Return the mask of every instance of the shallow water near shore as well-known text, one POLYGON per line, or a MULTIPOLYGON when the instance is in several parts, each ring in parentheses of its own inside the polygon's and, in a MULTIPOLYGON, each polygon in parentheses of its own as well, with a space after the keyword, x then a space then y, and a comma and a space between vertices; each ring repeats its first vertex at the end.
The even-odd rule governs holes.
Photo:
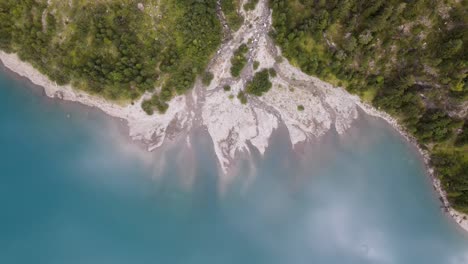
POLYGON ((265 156, 261 157, 254 151, 252 161, 240 161, 236 179, 221 193, 216 160, 210 139, 204 130, 196 130, 191 135, 192 149, 182 140, 162 153, 147 153, 127 139, 122 125, 96 110, 43 97, 38 88, 4 74, 0 75, 0 263, 113 263, 204 263, 264 263, 269 264, 298 263, 357 263, 420 263, 449 264, 468 263, 468 236, 440 211, 440 206, 417 152, 389 126, 376 118, 362 117, 343 138, 331 133, 316 141, 292 151, 284 127, 275 132, 265 156))

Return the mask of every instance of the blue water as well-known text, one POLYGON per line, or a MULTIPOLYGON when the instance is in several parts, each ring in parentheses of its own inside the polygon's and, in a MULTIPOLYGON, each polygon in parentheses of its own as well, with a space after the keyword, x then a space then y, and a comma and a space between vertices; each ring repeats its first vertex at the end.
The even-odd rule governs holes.
POLYGON ((125 138, 125 130, 118 121, 110 119, 100 112, 75 104, 65 103, 42 96, 40 89, 14 77, 1 74, 0 83, 0 263, 94 264, 187 263, 200 264, 221 263, 286 264, 317 263, 332 264, 401 263, 416 264, 420 263, 449 264, 468 263, 468 236, 443 214, 417 153, 383 122, 372 118, 364 118, 343 138, 333 134, 293 152, 283 129, 276 132, 265 157, 254 154, 253 162, 240 162, 240 171, 235 181, 221 193, 216 161, 210 140, 202 130, 192 134, 193 151, 188 151, 183 142, 162 152, 148 154, 125 138))

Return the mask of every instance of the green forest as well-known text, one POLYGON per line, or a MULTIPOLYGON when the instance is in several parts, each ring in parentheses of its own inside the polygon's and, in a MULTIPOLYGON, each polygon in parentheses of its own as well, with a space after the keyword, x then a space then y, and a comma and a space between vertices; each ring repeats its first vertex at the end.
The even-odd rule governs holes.
POLYGON ((467 119, 461 114, 466 105, 468 96, 467 67, 468 24, 467 1, 401 0, 374 0, 368 1, 346 0, 270 0, 270 5, 273 10, 273 28, 271 35, 293 65, 300 67, 303 71, 339 86, 345 87, 349 91, 359 95, 366 101, 398 118, 406 127, 432 155, 432 161, 454 208, 468 214, 468 170, 467 119))
POLYGON ((0 49, 18 54, 22 60, 28 61, 58 84, 71 84, 75 87, 109 99, 131 101, 137 99, 146 91, 153 91, 156 86, 162 87, 160 92, 142 105, 147 113, 152 113, 154 109, 163 112, 167 109, 167 102, 175 95, 183 93, 193 85, 196 77, 204 71, 209 59, 221 42, 221 27, 216 15, 216 0, 149 0, 93 1, 81 0, 65 1, 53 0, 48 4, 46 0, 2 0, 0 4, 0 49))

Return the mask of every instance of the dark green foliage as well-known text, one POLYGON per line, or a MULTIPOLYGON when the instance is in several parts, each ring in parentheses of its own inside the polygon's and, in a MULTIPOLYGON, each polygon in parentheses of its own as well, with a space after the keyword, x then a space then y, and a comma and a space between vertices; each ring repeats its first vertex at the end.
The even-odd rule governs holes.
POLYGON ((247 83, 246 90, 245 88, 246 93, 252 94, 257 96, 261 96, 272 88, 272 84, 269 79, 270 75, 269 70, 265 69, 261 71, 256 73, 251 81, 247 83))
POLYGON ((256 8, 256 4, 257 5, 259 0, 247 0, 249 1, 245 4, 244 5, 244 10, 249 11, 254 10, 256 8))
POLYGON ((142 108, 148 115, 152 115, 154 112, 154 110, 157 110, 160 114, 164 114, 167 110, 169 106, 169 105, 156 94, 154 94, 151 98, 150 100, 144 100, 142 103, 142 108))
POLYGON ((226 85, 223 87, 224 91, 231 91, 231 86, 230 85, 226 85))
POLYGON ((303 105, 298 105, 297 107, 298 111, 304 111, 305 109, 303 105))
MULTIPOLYGON (((183 52, 177 51, 174 61, 170 61, 170 67, 176 67, 177 71, 172 78, 167 81, 162 89, 170 89, 174 91, 178 94, 182 94, 192 87, 196 76, 202 72, 206 66, 209 58, 219 45, 221 41, 221 30, 219 22, 216 16, 216 0, 210 0, 200 1, 196 0, 184 0, 177 6, 184 9, 184 13, 176 27, 176 32, 182 32, 182 36, 185 41, 177 48, 183 50, 183 52)), ((167 97, 161 97, 165 102, 167 97)))
POLYGON ((258 61, 254 61, 253 64, 253 69, 256 70, 257 70, 260 64, 258 61))
POLYGON ((445 58, 443 59, 450 58, 455 55, 462 49, 463 45, 463 41, 460 39, 453 39, 443 44, 440 50, 440 57, 445 58))
POLYGON ((11 2, 10 4, 8 1, 2 1, 0 4, 0 49, 4 50, 8 52, 12 50, 11 46, 14 24, 12 18, 14 17, 9 13, 14 10, 10 9, 11 2))
MULTIPOLYGON (((72 84, 77 88, 112 99, 134 100, 147 91, 153 91, 156 85, 164 85, 159 97, 161 101, 168 101, 176 94, 181 94, 193 86, 196 76, 202 73, 210 57, 221 42, 221 29, 215 12, 216 0, 185 0, 173 2, 169 0, 161 2, 161 5, 179 15, 157 28, 149 27, 153 20, 151 16, 139 10, 134 2, 125 3, 94 1, 73 1, 73 5, 68 7, 71 15, 64 24, 64 14, 47 12, 46 25, 42 26, 42 15, 47 5, 46 1, 26 0, 22 1, 4 0, 0 2, 0 49, 10 52, 17 52, 20 58, 29 62, 59 84, 72 84)), ((159 110, 166 110, 167 103, 152 104, 159 110)), ((149 109, 149 103, 144 103, 145 110, 149 109)))
POLYGON ((214 77, 213 73, 209 72, 204 72, 204 73, 202 77, 202 82, 205 86, 209 86, 214 77))
POLYGON ((432 155, 432 164, 436 167, 442 182, 444 186, 444 190, 447 192, 447 196, 451 204, 454 205, 455 209, 462 211, 460 212, 468 213, 468 161, 463 157, 463 153, 459 152, 437 152, 432 155))
POLYGON ((276 70, 274 68, 270 68, 269 71, 270 76, 273 78, 277 76, 276 70))
POLYGON ((247 102, 247 98, 244 92, 240 91, 237 96, 237 97, 240 101, 242 104, 246 104, 247 102))
POLYGON ((243 16, 238 12, 240 1, 241 0, 221 0, 221 6, 224 13, 227 21, 232 31, 234 31, 234 32, 238 30, 242 24, 244 20, 243 16))
POLYGON ((460 147, 465 146, 467 145, 468 141, 468 121, 466 120, 465 119, 463 127, 461 128, 461 132, 458 134, 456 138, 455 145, 460 147))
POLYGON ((248 48, 246 44, 241 44, 237 50, 235 51, 233 56, 231 59, 231 67, 230 71, 232 76, 235 77, 239 77, 241 72, 247 63, 246 55, 248 51, 248 48))
POLYGON ((153 106, 151 100, 144 100, 141 105, 143 110, 149 115, 152 115, 154 113, 153 106))
POLYGON ((167 101, 161 100, 161 98, 159 96, 155 95, 153 95, 151 101, 153 105, 154 106, 155 106, 158 111, 158 112, 162 114, 166 112, 169 106, 166 102, 167 101))
POLYGON ((425 112, 421 118, 416 126, 416 135, 421 141, 426 142, 439 142, 449 138, 453 134, 453 130, 456 125, 456 122, 450 118, 447 114, 440 110, 431 109, 425 112))

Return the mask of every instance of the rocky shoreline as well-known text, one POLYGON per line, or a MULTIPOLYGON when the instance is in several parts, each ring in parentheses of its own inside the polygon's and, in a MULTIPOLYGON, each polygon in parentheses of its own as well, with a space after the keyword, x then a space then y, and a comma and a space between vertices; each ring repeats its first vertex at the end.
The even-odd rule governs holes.
POLYGON ((434 189, 438 195, 439 199, 442 204, 441 209, 448 215, 464 230, 468 232, 468 215, 459 212, 452 208, 448 200, 447 195, 431 164, 430 154, 420 146, 416 138, 409 134, 404 127, 401 126, 396 119, 392 117, 388 114, 382 111, 380 111, 368 104, 363 102, 359 102, 360 106, 368 115, 378 117, 383 119, 395 129, 402 136, 411 144, 416 148, 422 157, 425 165, 427 174, 430 178, 434 189))
POLYGON ((292 146, 321 136, 333 129, 343 135, 358 116, 358 109, 362 109, 366 114, 384 119, 412 144, 417 147, 423 158, 435 190, 439 193, 444 209, 464 230, 468 231, 468 223, 467 216, 456 211, 451 207, 444 191, 430 164, 430 155, 419 146, 415 138, 408 134, 403 127, 398 124, 397 120, 365 103, 357 96, 349 94, 342 88, 338 88, 301 72, 282 57, 280 52, 268 35, 271 25, 271 12, 265 0, 261 0, 254 11, 248 12, 242 11, 245 18, 244 24, 237 32, 233 32, 224 42, 207 68, 216 76, 207 88, 198 80, 191 93, 174 98, 169 104, 169 109, 164 115, 156 114, 149 116, 142 110, 140 105, 143 100, 152 95, 146 94, 136 102, 126 105, 120 105, 75 89, 70 86, 59 86, 35 69, 31 64, 21 61, 17 55, 0 51, 0 61, 8 68, 19 75, 27 78, 33 83, 43 87, 47 96, 64 100, 77 102, 100 109, 107 114, 127 121, 131 138, 145 143, 150 151, 160 147, 166 140, 179 136, 185 136, 193 127, 202 127, 207 130, 213 140, 215 152, 219 160, 221 184, 225 185, 231 183, 233 174, 229 171, 231 166, 240 153, 249 151, 249 143, 262 154, 266 151, 270 137, 280 124, 284 124, 288 130, 292 146), (243 104, 234 97, 254 75, 253 62, 258 61, 260 65, 258 70, 272 68, 276 70, 277 76, 271 79, 273 88, 262 97, 248 96, 248 104, 243 104), (241 73, 240 78, 233 78, 230 74, 230 60, 236 48, 243 43, 249 43, 248 64, 241 73), (230 85, 232 90, 227 92, 222 89, 226 85, 230 85), (298 111, 298 105, 302 106, 305 110, 298 111))

